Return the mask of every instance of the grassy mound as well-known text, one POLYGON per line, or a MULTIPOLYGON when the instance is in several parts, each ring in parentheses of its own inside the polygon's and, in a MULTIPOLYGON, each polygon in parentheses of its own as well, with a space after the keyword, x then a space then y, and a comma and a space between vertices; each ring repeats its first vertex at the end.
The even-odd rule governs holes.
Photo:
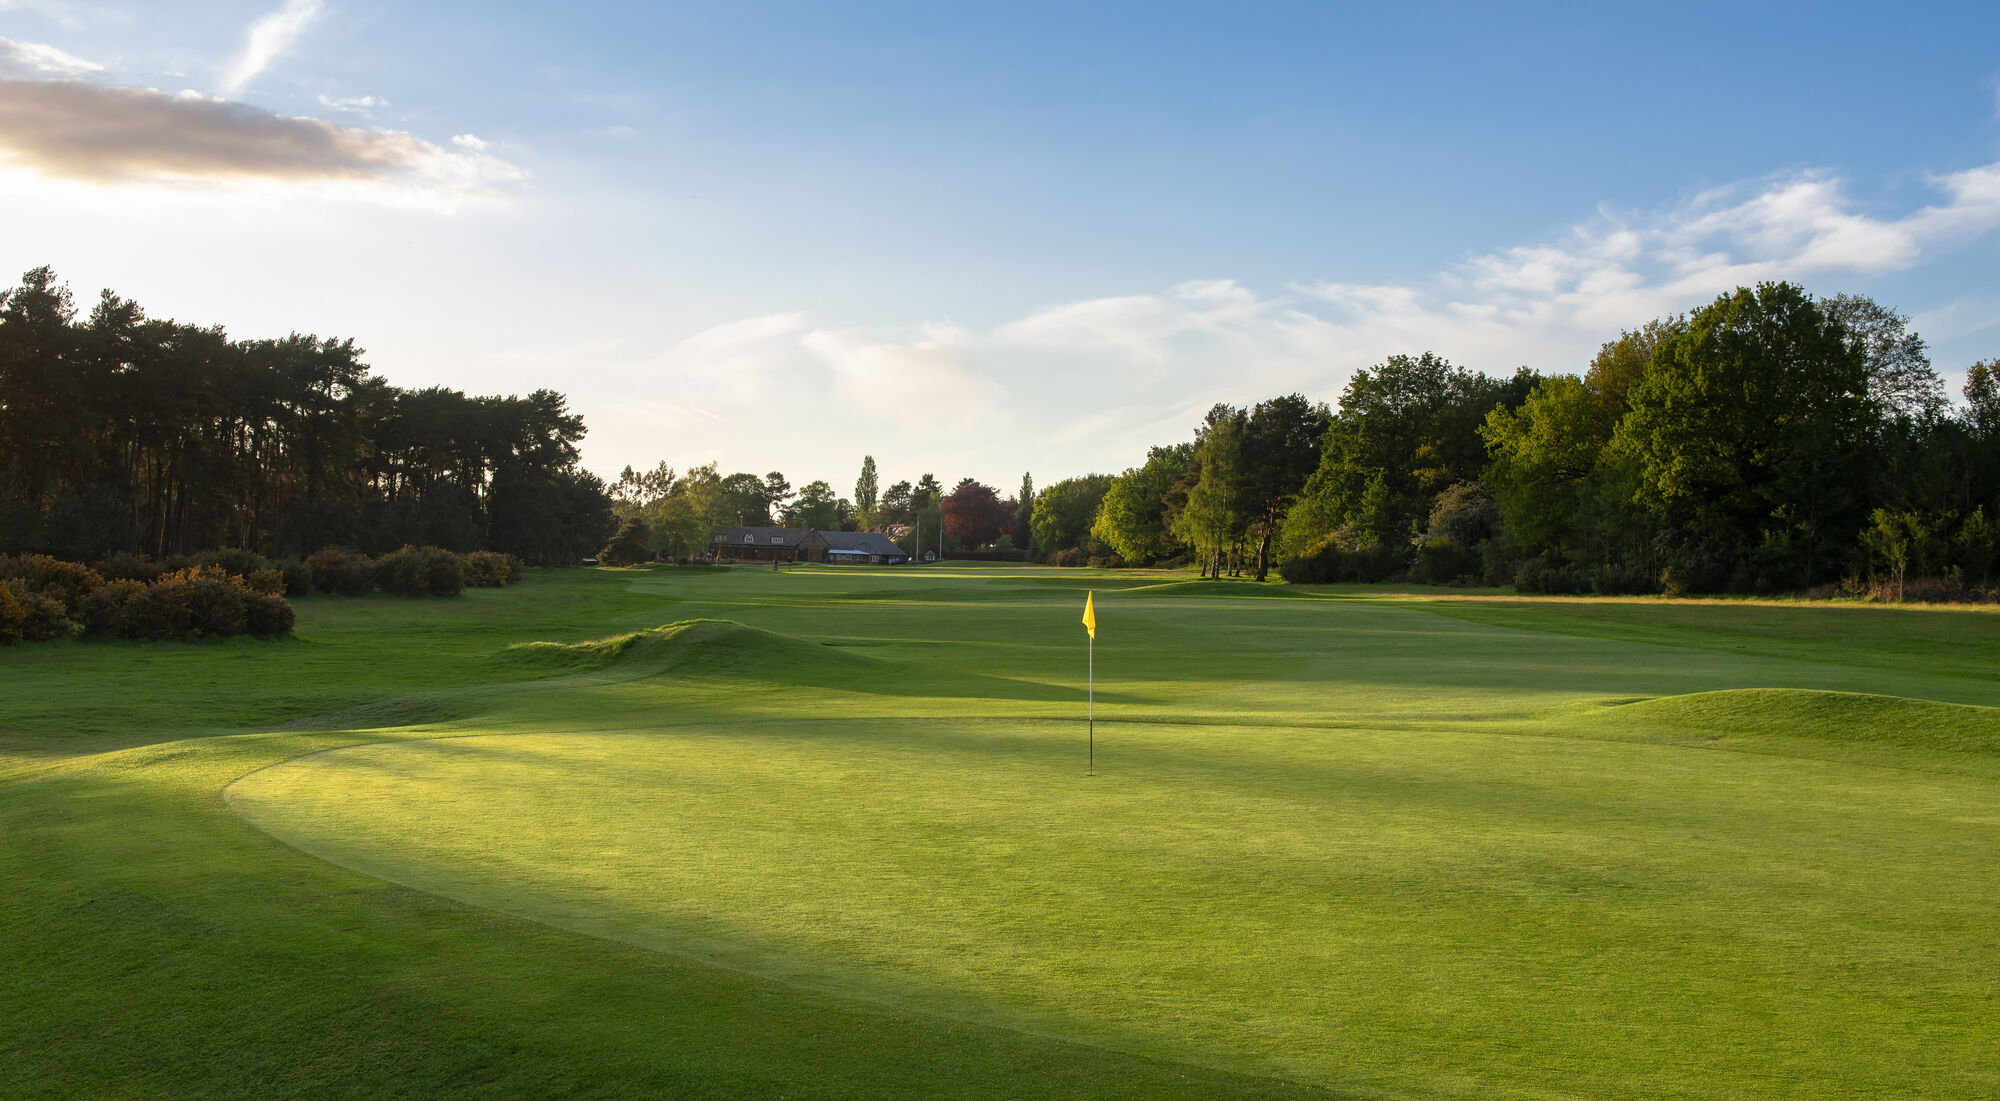
POLYGON ((611 671, 630 676, 769 674, 810 670, 825 676, 838 676, 854 666, 877 666, 875 659, 857 655, 834 643, 820 643, 727 620, 695 619, 573 644, 534 642, 511 645, 502 650, 503 661, 558 672, 611 671))
POLYGON ((1664 697, 1616 705, 1615 713, 1645 727, 1672 729, 1712 740, 1755 738, 1807 739, 1841 743, 1870 744, 2000 755, 2000 708, 1948 703, 1895 696, 1850 692, 1765 688, 1707 692, 1664 697))

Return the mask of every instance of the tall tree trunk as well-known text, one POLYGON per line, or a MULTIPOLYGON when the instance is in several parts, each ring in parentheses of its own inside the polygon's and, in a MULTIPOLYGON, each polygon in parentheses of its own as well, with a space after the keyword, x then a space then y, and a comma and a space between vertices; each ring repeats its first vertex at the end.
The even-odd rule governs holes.
POLYGON ((1275 522, 1275 512, 1267 512, 1264 524, 1257 557, 1255 578, 1259 582, 1265 581, 1268 574, 1270 550, 1275 522))

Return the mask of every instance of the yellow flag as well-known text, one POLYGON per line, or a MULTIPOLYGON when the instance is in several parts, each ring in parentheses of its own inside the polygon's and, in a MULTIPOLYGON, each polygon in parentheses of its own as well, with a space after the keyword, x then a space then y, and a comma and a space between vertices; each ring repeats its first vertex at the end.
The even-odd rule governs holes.
POLYGON ((1087 591, 1086 606, 1082 619, 1082 623, 1086 628, 1090 638, 1094 641, 1096 626, 1096 618, 1094 614, 1093 594, 1087 591))

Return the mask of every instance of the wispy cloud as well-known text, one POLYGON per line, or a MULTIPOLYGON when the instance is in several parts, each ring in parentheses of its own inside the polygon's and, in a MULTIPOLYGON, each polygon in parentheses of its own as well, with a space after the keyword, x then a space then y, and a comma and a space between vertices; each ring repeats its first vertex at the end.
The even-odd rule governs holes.
POLYGON ((0 157, 43 176, 104 184, 260 180, 299 183, 330 181, 369 185, 378 191, 467 196, 523 176, 518 168, 485 152, 446 150, 402 131, 346 127, 316 119, 286 117, 246 105, 186 92, 175 95, 151 89, 105 86, 74 80, 0 82, 0 157))
POLYGON ((322 12, 322 0, 288 0, 282 7, 250 24, 244 49, 223 82, 222 89, 232 95, 240 93, 277 58, 292 47, 308 27, 322 12))
POLYGON ((38 43, 20 42, 0 37, 0 76, 32 76, 36 75, 77 76, 102 70, 104 66, 75 56, 53 46, 38 43))

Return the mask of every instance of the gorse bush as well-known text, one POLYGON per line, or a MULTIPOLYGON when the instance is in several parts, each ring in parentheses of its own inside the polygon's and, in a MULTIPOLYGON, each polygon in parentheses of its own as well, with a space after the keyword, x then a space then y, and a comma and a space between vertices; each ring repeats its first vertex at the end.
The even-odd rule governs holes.
POLYGON ((78 563, 62 561, 45 555, 26 555, 14 557, 0 557, 0 581, 20 581, 25 591, 52 597, 66 605, 72 605, 86 593, 104 583, 103 575, 78 563))
POLYGON ((430 595, 455 596, 462 592, 466 584, 464 561, 459 555, 441 548, 406 546, 385 556, 376 563, 375 582, 385 592, 414 597, 430 595))
POLYGON ((373 591, 377 583, 375 564, 368 556, 340 548, 330 547, 315 552, 304 560, 304 565, 310 575, 312 587, 317 592, 330 595, 361 596, 373 591))
POLYGON ((243 634, 277 636, 292 632, 296 616, 286 597, 319 593, 354 596, 381 590, 408 596, 457 596, 469 585, 495 587, 520 581, 524 564, 515 556, 483 551, 462 555, 440 548, 407 546, 378 560, 341 548, 326 548, 306 558, 271 561, 246 550, 224 550, 154 562, 127 554, 105 557, 91 567, 42 555, 0 556, 0 645, 65 638, 81 633, 89 637, 182 640, 243 634))
POLYGON ((519 578, 519 565, 509 562, 509 556, 489 551, 474 551, 463 556, 464 583, 469 587, 497 587, 519 578))
POLYGON ((144 582, 125 578, 113 578, 84 596, 75 612, 87 635, 103 637, 128 637, 127 624, 127 607, 131 599, 148 588, 144 582))
POLYGON ((195 563, 164 571, 141 570, 132 562, 117 558, 105 561, 113 574, 151 574, 151 582, 127 576, 106 577, 97 570, 43 556, 0 557, 0 644, 68 638, 76 634, 158 640, 185 640, 242 634, 279 635, 289 633, 294 622, 291 607, 274 590, 282 586, 282 574, 254 557, 229 556, 214 564, 195 563), (255 581, 229 571, 225 564, 252 566, 255 581))
POLYGON ((244 599, 246 632, 254 636, 269 637, 291 634, 295 624, 295 613, 290 603, 282 597, 261 593, 251 593, 244 599))
POLYGON ((300 558, 285 558, 274 562, 273 566, 280 574, 283 587, 282 594, 287 597, 309 596, 312 591, 312 574, 300 558))
POLYGON ((65 637, 72 633, 73 626, 64 604, 56 597, 32 591, 19 579, 0 582, 0 590, 6 591, 10 599, 8 608, 0 612, 9 622, 0 631, 4 631, 10 641, 43 641, 65 637))

